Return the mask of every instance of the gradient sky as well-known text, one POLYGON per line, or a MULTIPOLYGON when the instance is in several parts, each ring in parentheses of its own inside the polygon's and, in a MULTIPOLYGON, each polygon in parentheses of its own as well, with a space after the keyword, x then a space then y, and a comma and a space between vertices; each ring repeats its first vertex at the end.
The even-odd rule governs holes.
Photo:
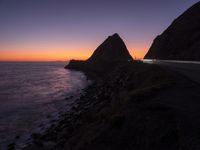
POLYGON ((117 32, 124 40, 129 50, 133 57, 142 58, 148 50, 153 40, 157 35, 162 33, 171 23, 176 18, 198 0, 0 0, 0 61, 30 61, 43 60, 43 61, 77 59, 85 59, 90 56, 99 44, 104 41, 107 36, 117 32))

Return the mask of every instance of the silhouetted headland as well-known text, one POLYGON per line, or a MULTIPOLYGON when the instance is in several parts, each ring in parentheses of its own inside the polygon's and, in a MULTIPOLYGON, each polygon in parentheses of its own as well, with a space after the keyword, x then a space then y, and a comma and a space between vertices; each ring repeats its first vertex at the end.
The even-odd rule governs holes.
POLYGON ((183 60, 196 61, 200 61, 200 2, 198 2, 190 8, 174 21, 161 35, 157 36, 148 52, 144 58, 147 59, 152 59, 173 60, 183 60))
POLYGON ((133 61, 133 59, 128 50, 125 44, 118 34, 116 33, 111 36, 110 36, 99 46, 97 48, 94 52, 90 58, 85 61, 77 60, 71 60, 67 66, 64 68, 71 69, 80 70, 90 72, 96 72, 98 73, 108 71, 112 68, 121 64, 133 61))

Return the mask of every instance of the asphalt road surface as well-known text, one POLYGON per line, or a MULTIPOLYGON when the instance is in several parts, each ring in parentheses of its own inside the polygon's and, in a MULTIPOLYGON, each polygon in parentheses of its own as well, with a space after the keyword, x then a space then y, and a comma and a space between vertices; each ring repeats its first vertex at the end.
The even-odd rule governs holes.
MULTIPOLYGON (((181 76, 177 76, 176 80, 176 84, 172 87, 168 89, 164 90, 159 94, 158 94, 156 102, 163 104, 169 107, 173 111, 175 116, 177 115, 177 119, 180 123, 181 133, 182 134, 181 139, 191 146, 195 147, 196 150, 196 146, 199 146, 198 150, 199 148, 200 150, 200 62, 175 61, 157 60, 144 60, 144 64, 145 63, 155 64, 175 72, 181 76)), ((189 149, 193 149, 193 148, 190 147, 189 149)))
POLYGON ((145 63, 148 63, 155 64, 168 67, 168 68, 181 74, 188 78, 190 80, 200 84, 200 62, 186 61, 178 61, 162 60, 146 60, 146 61, 144 60, 145 63))

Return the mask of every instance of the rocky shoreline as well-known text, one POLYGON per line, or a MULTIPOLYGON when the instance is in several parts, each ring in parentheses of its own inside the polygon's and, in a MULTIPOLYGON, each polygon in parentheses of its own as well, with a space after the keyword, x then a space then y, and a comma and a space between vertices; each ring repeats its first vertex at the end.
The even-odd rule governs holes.
MULTIPOLYGON (((34 127, 30 130, 32 132, 21 134, 16 134, 13 138, 12 142, 8 143, 8 142, 3 145, 0 149, 13 149, 19 150, 22 149, 31 143, 34 142, 34 138, 38 136, 37 135, 41 134, 42 135, 46 134, 47 130, 48 130, 54 126, 58 125, 59 120, 62 120, 66 113, 67 114, 72 113, 76 110, 73 109, 77 106, 77 101, 79 100, 81 96, 85 94, 85 89, 78 89, 76 92, 69 94, 69 96, 64 99, 60 99, 60 101, 55 103, 59 109, 59 111, 49 114, 45 117, 45 116, 37 122, 36 122, 34 127), (7 148, 6 147, 7 144, 7 148)), ((86 87, 90 85, 91 85, 91 81, 88 80, 88 84, 86 87)))
MULTIPOLYGON (((60 120, 56 124, 52 124, 50 128, 43 134, 32 134, 33 143, 24 148, 25 150, 40 149, 48 150, 53 149, 88 149, 105 149, 102 147, 110 147, 110 149, 122 149, 112 142, 99 142, 99 140, 104 140, 111 136, 114 141, 118 141, 114 135, 115 133, 119 132, 124 124, 129 120, 131 114, 131 120, 135 121, 141 117, 140 107, 141 103, 146 103, 160 91, 164 88, 168 88, 172 83, 170 75, 164 70, 156 66, 152 66, 145 64, 133 62, 116 67, 113 71, 106 74, 102 77, 97 77, 93 83, 85 90, 85 94, 80 97, 77 101, 76 99, 77 105, 73 107, 71 112, 63 114, 60 120), (115 130, 113 135, 103 138, 105 132, 108 134, 113 132, 112 130, 115 130), (129 102, 133 100, 135 102, 129 102), (128 112, 133 111, 135 112, 128 112)), ((159 108, 165 106, 155 106, 159 108)), ((120 138, 124 139, 124 134, 120 138)), ((141 129, 145 129, 145 127, 141 127, 141 129)), ((137 130, 136 126, 134 130, 137 130)), ((130 135, 126 133, 128 137, 130 135)))

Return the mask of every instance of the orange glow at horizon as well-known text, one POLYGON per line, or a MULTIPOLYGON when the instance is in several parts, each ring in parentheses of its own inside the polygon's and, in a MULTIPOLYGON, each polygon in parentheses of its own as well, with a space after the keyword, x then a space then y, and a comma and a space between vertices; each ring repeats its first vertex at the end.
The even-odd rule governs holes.
POLYGON ((6 49, 7 50, 0 50, 0 61, 66 61, 72 59, 87 59, 90 54, 88 51, 89 50, 74 50, 68 51, 64 49, 44 49, 40 50, 36 49, 16 49, 11 51, 6 49))
MULTIPOLYGON (((94 48, 74 49, 67 50, 64 48, 60 49, 50 48, 46 48, 41 50, 34 48, 29 48, 24 49, 15 49, 11 51, 7 49, 1 50, 0 51, 0 61, 65 61, 73 59, 84 60, 85 60, 90 57, 95 49, 94 48)), ((143 46, 143 47, 137 46, 139 47, 129 48, 129 53, 130 53, 134 59, 141 59, 144 57, 147 48, 143 46)))
POLYGON ((129 52, 133 58, 134 59, 143 59, 143 58, 147 52, 149 48, 149 44, 148 43, 144 44, 143 43, 139 43, 138 45, 136 44, 134 45, 130 45, 128 48, 129 52), (132 48, 129 48, 130 47, 132 48))

